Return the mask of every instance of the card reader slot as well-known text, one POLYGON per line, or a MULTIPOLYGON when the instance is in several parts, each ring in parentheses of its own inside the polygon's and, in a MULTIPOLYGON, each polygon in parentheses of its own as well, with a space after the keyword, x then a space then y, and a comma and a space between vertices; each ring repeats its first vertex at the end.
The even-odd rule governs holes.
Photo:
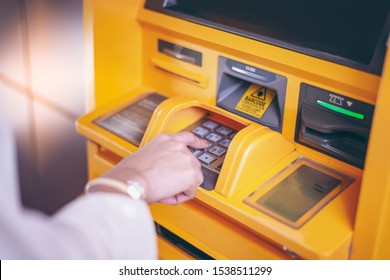
POLYGON ((341 131, 342 132, 333 132, 325 133, 312 129, 308 127, 304 127, 302 133, 302 137, 305 138, 309 138, 308 134, 309 135, 313 138, 318 138, 317 141, 321 143, 328 144, 326 143, 331 144, 337 145, 337 143, 347 143, 352 144, 355 148, 359 148, 363 149, 367 143, 367 139, 366 138, 354 133, 341 131))
POLYGON ((363 158, 365 154, 365 149, 367 140, 360 136, 355 134, 346 132, 330 133, 327 134, 316 131, 309 128, 304 128, 300 136, 301 140, 307 142, 313 143, 314 141, 320 147, 327 151, 340 156, 351 161, 361 164, 363 164, 363 158))
POLYGON ((179 60, 180 60, 191 63, 191 64, 195 64, 196 60, 193 57, 185 55, 181 53, 176 52, 173 50, 166 48, 165 48, 161 51, 164 53, 179 60))
POLYGON ((176 66, 175 64, 171 64, 156 58, 152 58, 151 60, 155 68, 156 68, 162 71, 175 76, 182 79, 186 80, 186 81, 199 86, 205 88, 208 86, 208 78, 205 76, 188 70, 181 67, 176 66))
POLYGON ((363 167, 369 133, 369 129, 350 120, 305 104, 302 107, 302 125, 299 134, 299 140, 303 142, 311 145, 335 156, 346 160, 351 163, 363 167))
POLYGON ((327 133, 348 132, 360 135, 366 137, 369 133, 369 128, 350 120, 346 118, 341 118, 340 116, 333 114, 327 112, 313 107, 309 105, 304 104, 302 107, 302 117, 303 125, 305 126, 326 134, 327 133))

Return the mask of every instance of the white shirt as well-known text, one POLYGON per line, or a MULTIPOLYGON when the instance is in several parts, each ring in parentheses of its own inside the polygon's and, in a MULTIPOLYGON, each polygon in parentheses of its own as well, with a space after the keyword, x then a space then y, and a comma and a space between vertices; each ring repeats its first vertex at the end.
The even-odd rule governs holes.
POLYGON ((47 216, 37 211, 24 209, 20 202, 18 181, 16 171, 16 160, 14 142, 8 126, 0 111, 0 259, 157 259, 157 244, 155 231, 148 205, 143 201, 135 201, 124 195, 105 193, 94 193, 83 196, 70 203, 53 216, 47 216))

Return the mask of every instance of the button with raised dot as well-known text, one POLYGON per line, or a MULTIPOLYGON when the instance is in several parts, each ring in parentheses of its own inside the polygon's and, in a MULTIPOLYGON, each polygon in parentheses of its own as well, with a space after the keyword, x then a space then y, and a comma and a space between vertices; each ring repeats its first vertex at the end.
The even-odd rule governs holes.
POLYGON ((203 154, 197 158, 200 160, 200 161, 208 165, 215 161, 216 159, 215 157, 210 155, 206 153, 203 154))

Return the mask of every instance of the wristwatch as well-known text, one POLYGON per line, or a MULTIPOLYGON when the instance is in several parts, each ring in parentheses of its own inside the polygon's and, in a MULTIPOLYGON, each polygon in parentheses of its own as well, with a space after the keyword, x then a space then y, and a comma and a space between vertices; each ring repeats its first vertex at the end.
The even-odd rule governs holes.
POLYGON ((127 192, 130 197, 135 200, 143 199, 145 196, 145 191, 144 189, 138 182, 134 181, 128 181, 127 184, 127 192))
POLYGON ((127 183, 124 183, 118 180, 110 178, 101 177, 96 179, 95 179, 88 182, 85 188, 86 193, 90 192, 93 187, 98 186, 102 186, 102 185, 116 190, 123 193, 127 193, 131 198, 135 200, 144 199, 145 197, 145 189, 136 181, 127 181, 127 183))

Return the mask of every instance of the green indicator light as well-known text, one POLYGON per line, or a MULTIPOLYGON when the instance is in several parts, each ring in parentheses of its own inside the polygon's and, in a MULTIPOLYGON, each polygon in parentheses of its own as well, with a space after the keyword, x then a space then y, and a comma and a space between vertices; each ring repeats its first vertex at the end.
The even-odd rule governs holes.
POLYGON ((366 117, 363 114, 354 112, 350 110, 344 108, 331 104, 325 102, 320 100, 317 100, 317 104, 328 109, 332 110, 345 115, 356 118, 362 120, 366 117))

